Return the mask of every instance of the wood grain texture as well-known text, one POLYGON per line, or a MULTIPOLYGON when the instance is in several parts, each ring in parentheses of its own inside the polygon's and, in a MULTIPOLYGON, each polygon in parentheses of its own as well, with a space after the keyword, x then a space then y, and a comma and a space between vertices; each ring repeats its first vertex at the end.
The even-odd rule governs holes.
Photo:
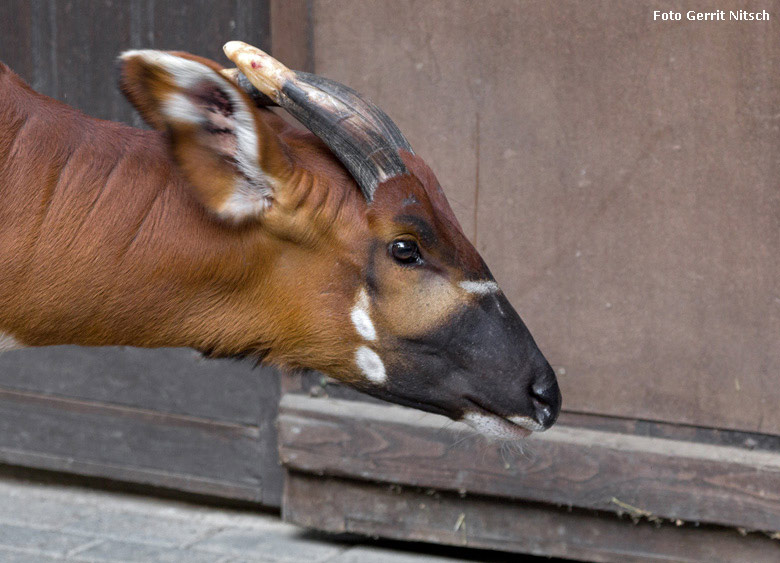
MULTIPOLYGON (((770 22, 662 23, 652 21, 653 3, 495 0, 490 2, 314 0, 315 70, 352 86, 383 106, 438 175, 460 220, 553 365, 564 370, 559 377, 567 410, 768 433, 780 433, 780 387, 774 383, 780 368, 780 270, 780 207, 777 117, 780 112, 780 22, 780 1, 750 2, 751 9, 773 13, 770 22)), ((692 8, 682 1, 658 3, 657 9, 684 11, 692 8)), ((701 12, 727 8, 713 0, 696 5, 701 12)))
POLYGON ((182 349, 145 350, 127 347, 87 348, 70 346, 18 350, 0 355, 0 397, 5 397, 6 419, 1 422, 9 434, 3 462, 142 483, 245 500, 258 500, 268 506, 279 506, 283 475, 278 463, 275 424, 279 393, 279 373, 269 368, 256 368, 250 361, 205 360, 196 351, 182 349), (187 430, 178 439, 169 441, 163 451, 158 447, 164 433, 151 431, 155 423, 167 427, 181 420, 208 430, 204 433, 187 430), (224 436, 212 429, 245 430, 252 443, 246 453, 224 451, 224 436), (250 475, 253 485, 237 484, 225 467, 235 469, 238 475, 250 475), (41 419, 58 428, 56 440, 42 430, 41 419), (110 452, 110 459, 95 459, 98 451, 110 452), (209 440, 214 440, 214 451, 202 456, 201 450, 209 451, 209 440), (85 442, 85 426, 96 437, 85 442), (200 481, 209 483, 203 491, 198 489, 200 481), (77 413, 87 413, 82 420, 77 413), (253 456, 250 464, 245 455, 253 456))
POLYGON ((154 485, 193 492, 274 504, 274 491, 270 489, 267 495, 263 489, 264 459, 271 453, 262 441, 258 427, 224 423, 192 417, 170 415, 146 410, 49 397, 0 389, 0 462, 154 485))
POLYGON ((286 395, 282 398, 279 420, 279 442, 281 461, 292 470, 487 495, 511 499, 524 499, 613 512, 629 512, 654 518, 713 523, 772 531, 780 529, 780 453, 569 427, 559 425, 525 443, 521 453, 485 443, 462 423, 448 424, 448 419, 394 406, 383 406, 333 399, 286 395))
POLYGON ((148 409, 164 413, 186 415, 215 420, 257 426, 276 411, 278 399, 278 372, 269 368, 255 368, 251 361, 207 360, 197 352, 187 349, 162 349, 151 352, 139 348, 123 347, 90 348, 71 346, 61 346, 36 349, 23 349, 0 355, 0 387, 67 398, 148 409))
MULTIPOLYGON (((658 525, 647 522, 633 523, 629 518, 530 503, 475 496, 468 496, 338 478, 324 478, 290 471, 286 482, 283 513, 285 520, 300 525, 336 533, 357 533, 378 537, 420 541, 608 563, 642 563, 668 561, 691 563, 730 563, 736 561, 767 563, 777 561, 780 551, 778 543, 760 534, 740 535, 736 530, 713 527, 676 526, 670 523, 658 525)), ((519 556, 507 556, 507 561, 517 561, 519 556)))
MULTIPOLYGON (((557 422, 564 426, 641 436, 661 438, 706 444, 773 451, 780 451, 780 436, 769 434, 718 429, 632 418, 612 417, 583 413, 562 412, 557 422)), ((326 397, 386 405, 388 403, 343 385, 334 379, 313 372, 300 375, 282 375, 282 392, 298 393, 315 397, 326 397)))

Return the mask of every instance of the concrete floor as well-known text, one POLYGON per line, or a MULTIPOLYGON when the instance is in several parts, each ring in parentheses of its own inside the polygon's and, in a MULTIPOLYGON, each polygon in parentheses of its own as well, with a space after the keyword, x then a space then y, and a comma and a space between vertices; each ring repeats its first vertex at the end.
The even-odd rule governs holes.
POLYGON ((362 538, 337 538, 311 533, 281 522, 276 515, 192 504, 185 502, 88 488, 80 485, 31 481, 10 477, 0 477, 0 563, 47 563, 55 561, 126 563, 130 562, 203 563, 277 562, 336 563, 402 563, 521 560, 520 557, 417 545, 390 544, 382 546, 362 538))

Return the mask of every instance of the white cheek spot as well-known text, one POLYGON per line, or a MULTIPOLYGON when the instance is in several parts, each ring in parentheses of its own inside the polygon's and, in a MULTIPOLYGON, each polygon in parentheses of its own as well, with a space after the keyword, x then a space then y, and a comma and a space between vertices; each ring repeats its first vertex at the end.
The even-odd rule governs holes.
POLYGON ((499 292, 501 290, 495 281, 489 281, 463 281, 458 284, 463 290, 469 293, 477 295, 486 295, 499 292))
POLYGON ((21 348, 25 347, 11 336, 5 333, 0 332, 0 352, 3 352, 21 348))
POLYGON ((356 363, 363 373, 366 378, 373 383, 378 384, 382 384, 386 382, 386 373, 384 364, 378 354, 366 346, 360 346, 356 352, 356 363))
POLYGON ((376 331, 368 312, 369 306, 369 301, 367 293, 365 289, 361 289, 358 295, 357 301, 350 314, 352 321, 357 331, 365 340, 372 341, 376 340, 376 331))

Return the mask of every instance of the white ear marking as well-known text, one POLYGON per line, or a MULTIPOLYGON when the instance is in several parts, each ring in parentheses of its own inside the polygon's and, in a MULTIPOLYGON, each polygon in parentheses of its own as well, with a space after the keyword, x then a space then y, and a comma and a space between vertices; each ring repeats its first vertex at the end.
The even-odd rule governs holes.
POLYGON ((175 84, 182 89, 186 89, 190 88, 209 75, 217 76, 217 73, 210 68, 196 61, 171 54, 165 51, 149 50, 131 50, 121 53, 120 58, 125 61, 132 58, 139 58, 143 60, 148 64, 159 67, 166 71, 174 80, 175 84))
POLYGON ((368 380, 376 384, 382 384, 386 382, 386 372, 385 367, 380 357, 376 352, 365 346, 360 346, 356 352, 356 363, 368 380))
POLYGON ((498 285, 495 281, 484 280, 486 281, 461 281, 458 285, 464 290, 469 293, 477 295, 485 295, 501 291, 498 285))
POLYGON ((368 312, 369 308, 369 299, 366 291, 363 287, 358 294, 358 298, 350 314, 352 321, 357 331, 365 340, 372 341, 376 339, 376 331, 368 312))
POLYGON ((206 121, 204 116, 192 101, 182 94, 178 93, 174 93, 167 98, 161 105, 161 111, 165 116, 174 121, 195 124, 197 125, 206 121))

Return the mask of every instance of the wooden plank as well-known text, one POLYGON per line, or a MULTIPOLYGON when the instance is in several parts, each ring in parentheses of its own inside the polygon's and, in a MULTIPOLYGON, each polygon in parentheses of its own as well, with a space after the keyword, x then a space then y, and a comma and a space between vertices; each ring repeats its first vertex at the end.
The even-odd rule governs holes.
POLYGON ((246 469, 247 475, 259 475, 262 491, 260 502, 267 506, 279 506, 284 475, 278 463, 275 424, 279 392, 279 374, 268 368, 256 368, 250 361, 206 360, 192 350, 167 349, 51 347, 13 351, 0 355, 0 395, 5 394, 14 405, 14 416, 6 423, 9 436, 25 436, 30 440, 19 442, 9 438, 0 460, 25 466, 52 469, 248 500, 258 500, 257 485, 234 484, 229 474, 223 479, 221 464, 247 463, 241 456, 252 455, 251 470, 246 469), (160 441, 165 439, 165 434, 149 440, 144 439, 157 420, 165 427, 179 419, 202 421, 206 428, 250 428, 254 436, 252 448, 224 462, 221 455, 228 456, 222 434, 187 432, 178 438, 169 451, 161 451, 160 441), (111 454, 110 458, 96 460, 88 442, 84 445, 85 427, 99 435, 93 443, 111 454), (57 439, 42 431, 41 416, 50 421, 57 439), (98 421, 78 416, 77 412, 97 413, 98 421), (138 467, 138 459, 152 462, 151 466, 138 467), (125 446, 123 435, 134 442, 132 448, 125 446), (141 419, 126 413, 145 413, 141 419), (198 452, 199 448, 210 453, 202 457, 198 452))
POLYGON ((270 454, 258 427, 224 423, 194 417, 178 416, 137 409, 48 397, 34 394, 1 390, 0 395, 0 462, 143 483, 193 492, 273 504, 279 492, 264 489, 263 457, 270 454))
POLYGON ((197 352, 187 349, 159 349, 154 351, 128 347, 91 348, 70 346, 24 349, 0 355, 0 388, 20 390, 90 401, 114 404, 256 426, 266 419, 273 420, 278 400, 278 373, 270 368, 255 368, 251 361, 206 360, 197 352))
POLYGON ((628 511, 657 518, 712 523, 766 530, 780 530, 780 454, 776 452, 641 436, 558 425, 551 430, 524 443, 520 452, 485 443, 468 427, 445 418, 395 406, 384 406, 326 398, 286 395, 282 398, 279 420, 279 444, 282 463, 295 470, 518 499, 526 499, 615 512, 628 511))
POLYGON ((753 563, 776 562, 780 556, 780 544, 761 534, 740 535, 736 530, 713 527, 678 526, 668 523, 658 525, 647 522, 633 523, 629 518, 531 503, 453 494, 330 477, 325 478, 290 471, 286 484, 283 508, 284 520, 303 526, 335 533, 356 533, 378 537, 446 544, 610 563, 643 563, 665 561, 708 563, 747 561, 753 563))
MULTIPOLYGON (((565 411, 560 414, 559 421, 565 425, 600 430, 614 431, 631 434, 697 441, 725 445, 749 445, 755 448, 759 443, 762 449, 773 448, 780 449, 780 437, 769 435, 722 430, 618 417, 607 417, 593 414, 565 411)), ((307 372, 302 374, 282 374, 281 378, 282 392, 315 397, 325 397, 388 406, 387 402, 347 386, 337 380, 316 372, 307 372)))
MULTIPOLYGON (((566 426, 584 428, 642 436, 655 437, 716 445, 735 446, 741 448, 780 451, 780 436, 767 434, 700 427, 632 418, 612 417, 570 411, 561 413, 558 422, 566 426)), ((319 397, 327 397, 387 405, 386 402, 348 387, 331 378, 315 372, 300 375, 282 377, 283 391, 319 397)))

